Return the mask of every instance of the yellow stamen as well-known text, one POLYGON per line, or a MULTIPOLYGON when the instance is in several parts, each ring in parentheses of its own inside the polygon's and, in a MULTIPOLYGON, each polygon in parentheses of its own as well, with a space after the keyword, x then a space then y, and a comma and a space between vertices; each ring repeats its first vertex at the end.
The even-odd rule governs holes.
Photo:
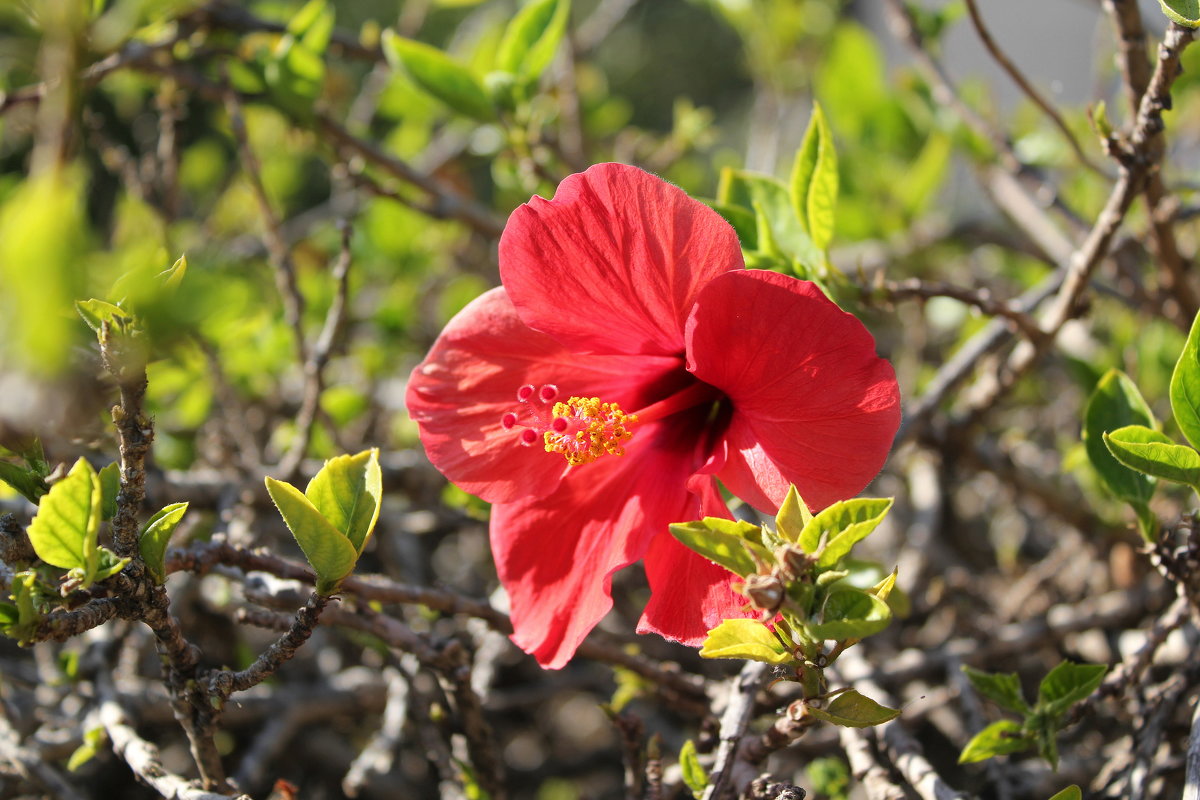
POLYGON ((552 411, 555 421, 554 429, 544 433, 545 451, 562 454, 571 466, 593 462, 599 457, 606 454, 619 456, 625 453, 622 444, 633 436, 627 426, 637 423, 637 415, 626 415, 617 403, 601 402, 598 397, 584 398, 572 396, 565 403, 559 402, 555 404, 552 411))

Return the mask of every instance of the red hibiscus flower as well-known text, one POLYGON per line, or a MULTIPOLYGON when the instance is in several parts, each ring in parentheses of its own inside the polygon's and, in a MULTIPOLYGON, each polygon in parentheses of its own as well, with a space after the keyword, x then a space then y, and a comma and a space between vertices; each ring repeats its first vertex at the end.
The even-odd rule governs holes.
POLYGON ((450 322, 410 379, 406 401, 430 459, 456 485, 493 503, 489 537, 500 577, 509 594, 515 642, 546 667, 560 668, 611 606, 611 576, 619 569, 643 559, 652 595, 637 629, 696 646, 721 619, 742 616, 745 599, 730 589, 730 573, 682 547, 668 532, 669 523, 728 514, 714 480, 757 508, 776 511, 791 482, 814 509, 857 494, 882 467, 900 418, 898 389, 891 366, 875 354, 873 338, 855 318, 836 307, 813 284, 771 272, 745 269, 735 232, 718 214, 672 185, 634 167, 605 163, 564 179, 552 201, 536 197, 512 213, 499 245, 502 286, 477 298, 450 322))

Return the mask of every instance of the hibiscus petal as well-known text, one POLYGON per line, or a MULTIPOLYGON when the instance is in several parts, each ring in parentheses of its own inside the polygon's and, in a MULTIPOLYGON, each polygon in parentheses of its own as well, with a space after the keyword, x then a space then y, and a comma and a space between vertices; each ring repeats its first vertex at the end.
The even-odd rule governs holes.
POLYGON ((686 195, 682 190, 638 168, 617 164, 601 164, 565 179, 550 202, 538 197, 513 211, 499 244, 501 278, 526 325, 550 335, 576 352, 682 354, 684 325, 699 288, 718 275, 744 267, 736 232, 713 210, 686 195))
POLYGON ((572 468, 550 497, 522 499, 492 507, 491 544, 499 575, 508 593, 514 630, 513 641, 547 668, 559 668, 569 660, 585 636, 610 609, 612 573, 642 558, 651 541, 672 522, 696 518, 700 503, 684 486, 694 467, 694 453, 682 426, 657 423, 636 431, 623 457, 603 456, 595 462, 572 468))
POLYGON ((516 395, 522 385, 556 384, 561 400, 571 395, 596 396, 627 409, 642 407, 660 382, 679 371, 679 359, 618 356, 580 356, 571 353, 547 335, 531 330, 520 321, 503 288, 496 288, 474 300, 449 322, 424 361, 414 369, 407 388, 406 403, 410 415, 419 425, 421 440, 432 463, 460 488, 493 503, 510 502, 521 497, 546 495, 555 489, 566 470, 566 460, 537 446, 520 446, 517 431, 504 429, 500 422, 506 412, 522 410, 516 395))
POLYGON ((750 503, 770 500, 764 510, 776 510, 788 483, 794 483, 812 509, 858 494, 883 466, 900 420, 899 391, 891 364, 875 355, 874 338, 856 318, 838 308, 813 284, 771 272, 749 270, 719 276, 702 289, 687 325, 688 368, 700 379, 721 389, 731 400, 734 415, 725 437, 730 458, 719 476, 734 492, 745 492, 750 503))
MULTIPOLYGON (((738 579, 731 572, 688 549, 668 533, 662 533, 653 540, 645 556, 645 568, 652 595, 637 628, 637 633, 654 633, 689 646, 701 646, 709 631, 725 619, 756 616, 755 612, 747 607, 747 598, 732 590, 732 583, 738 579)), ((704 482, 701 516, 730 516, 709 476, 704 482)))

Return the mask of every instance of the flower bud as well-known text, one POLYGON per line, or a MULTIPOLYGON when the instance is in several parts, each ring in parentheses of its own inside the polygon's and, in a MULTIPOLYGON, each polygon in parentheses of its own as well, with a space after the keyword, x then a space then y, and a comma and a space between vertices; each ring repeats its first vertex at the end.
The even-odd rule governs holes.
POLYGON ((785 594, 784 586, 777 576, 752 574, 746 577, 742 593, 748 597, 751 606, 755 609, 773 614, 778 611, 783 602, 785 594))

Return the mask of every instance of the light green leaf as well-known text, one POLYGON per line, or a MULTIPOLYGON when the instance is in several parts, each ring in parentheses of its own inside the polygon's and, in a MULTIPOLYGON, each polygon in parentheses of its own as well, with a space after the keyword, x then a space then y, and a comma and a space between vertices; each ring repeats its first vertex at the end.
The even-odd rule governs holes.
POLYGON ((513 74, 522 82, 530 82, 538 79, 552 61, 566 30, 570 9, 570 0, 533 0, 518 12, 506 28, 497 53, 496 69, 513 74))
POLYGON ((101 516, 103 520, 111 519, 117 512, 117 499, 120 489, 120 467, 118 462, 111 462, 100 470, 98 474, 101 488, 102 506, 101 516))
POLYGON ((7 484, 31 502, 37 503, 48 490, 45 481, 33 471, 22 466, 5 461, 0 461, 0 480, 7 484))
POLYGON ((34 601, 34 596, 38 580, 36 572, 32 570, 25 570, 14 575, 11 585, 11 595, 17 610, 17 620, 15 624, 10 623, 6 629, 6 634, 18 639, 19 644, 25 645, 35 633, 39 622, 40 616, 34 601))
POLYGON ((724 167, 720 176, 716 201, 719 206, 739 207, 751 212, 757 211, 761 227, 757 235, 754 250, 761 253, 780 251, 809 269, 815 269, 824 264, 824 254, 815 245, 797 218, 791 202, 789 190, 782 182, 772 177, 724 167))
POLYGON ((65 477, 54 484, 46 495, 41 498, 38 511, 28 528, 28 535, 32 545, 39 558, 48 564, 65 569, 80 569, 90 572, 88 555, 89 549, 94 553, 101 512, 101 493, 98 477, 88 462, 81 457, 65 477))
POLYGON ((679 761, 683 781, 692 792, 696 800, 700 800, 708 784, 709 778, 698 757, 695 745, 693 740, 689 739, 682 746, 679 756, 679 761))
POLYGON ((96 565, 88 582, 97 582, 102 581, 119 573, 132 561, 131 557, 120 558, 113 552, 105 547, 97 547, 96 565))
POLYGON ((1031 710, 1023 696, 1019 679, 1015 673, 988 673, 963 665, 962 670, 977 691, 1003 708, 1026 716, 1031 710))
POLYGON ((790 193, 792 205, 799 221, 816 247, 826 251, 832 239, 838 191, 838 174, 837 157, 831 131, 819 105, 814 103, 812 117, 795 160, 791 177, 790 193))
POLYGON ((807 711, 811 716, 842 727, 871 727, 885 723, 899 716, 902 711, 884 706, 852 689, 836 696, 826 709, 809 707, 807 711))
POLYGON ((1165 15, 1173 21, 1183 26, 1195 28, 1200 26, 1200 0, 1160 0, 1160 4, 1165 15))
POLYGON ((75 307, 80 316, 97 335, 101 334, 104 323, 109 323, 110 325, 123 326, 131 320, 131 315, 116 305, 97 299, 91 299, 84 301, 76 301, 75 307))
POLYGON ((817 640, 832 640, 861 639, 885 629, 890 624, 892 617, 890 608, 885 601, 865 591, 844 585, 839 585, 832 589, 824 602, 819 623, 809 622, 806 627, 811 637, 817 640))
POLYGON ((418 86, 456 111, 482 121, 491 121, 496 115, 486 89, 471 71, 453 60, 441 50, 426 44, 401 37, 389 29, 384 32, 382 40, 385 53, 392 64, 401 66, 418 86))
POLYGON ((675 538, 690 549, 742 577, 758 572, 758 564, 752 554, 756 554, 763 563, 771 562, 771 554, 763 547, 748 540, 738 533, 738 525, 757 531, 757 527, 744 522, 737 523, 717 518, 706 518, 701 521, 671 524, 668 528, 675 538))
POLYGON ((1116 460, 1105 445, 1102 434, 1132 425, 1140 425, 1152 429, 1157 427, 1153 414, 1132 380, 1120 370, 1111 369, 1099 380, 1086 406, 1084 416, 1083 439, 1089 460, 1108 490, 1121 500, 1136 506, 1148 503, 1154 492, 1156 480, 1152 477, 1127 468, 1116 460))
POLYGON ((1082 792, 1079 786, 1073 784, 1052 796, 1049 800, 1082 800, 1082 792))
POLYGON ((187 262, 186 255, 181 255, 171 267, 160 273, 158 277, 162 280, 164 289, 171 291, 177 290, 181 284, 187 270, 187 262))
POLYGON ((105 743, 107 738, 106 730, 102 725, 86 730, 83 735, 83 742, 72 754, 68 760, 66 767, 68 771, 74 772, 93 758, 105 743))
POLYGON ((706 200, 702 201, 716 211, 734 228, 743 250, 752 251, 758 249, 756 216, 752 210, 741 206, 721 204, 715 200, 706 200))
POLYGON ((317 575, 317 592, 326 596, 336 591, 338 585, 353 569, 358 557, 355 546, 323 516, 303 494, 289 484, 268 477, 264 480, 269 494, 317 575))
MULTIPOLYGON (((1169 392, 1172 411, 1176 421, 1188 442, 1194 447, 1200 447, 1200 314, 1192 325, 1184 347, 1176 363, 1171 379, 1169 392)), ((1194 8, 1196 3, 1191 4, 1194 8)))
POLYGON ((793 656, 763 622, 753 619, 729 619, 710 630, 700 652, 703 658, 721 658, 744 659, 774 664, 786 664, 793 661, 793 656))
POLYGON ((798 543, 809 554, 818 554, 818 567, 832 567, 843 557, 849 553, 855 544, 870 534, 882 521, 892 506, 893 500, 889 498, 862 498, 837 502, 813 516, 801 531, 798 543), (822 538, 826 543, 821 547, 822 538))
POLYGON ((324 54, 331 37, 335 20, 335 9, 329 6, 326 0, 309 0, 290 20, 287 27, 287 33, 301 41, 305 47, 313 53, 319 55, 324 54))
POLYGON ((1101 684, 1108 668, 1104 665, 1075 663, 1064 661, 1048 673, 1039 685, 1037 706, 1038 710, 1052 716, 1065 712, 1071 705, 1084 699, 1093 693, 1101 684))
POLYGON ((1035 744, 1034 738, 1023 731, 1020 723, 1010 720, 1001 720, 986 727, 972 738, 964 748, 958 759, 959 764, 973 763, 989 759, 995 756, 1020 752, 1028 749, 1035 744))
POLYGON ((172 535, 182 518, 188 507, 187 501, 166 506, 150 518, 144 526, 139 536, 139 551, 148 571, 157 583, 162 584, 166 578, 164 562, 167 546, 172 535))
POLYGON ((1104 442, 1116 460, 1127 466, 1156 477, 1200 488, 1200 453, 1189 447, 1175 444, 1164 434, 1142 426, 1132 425, 1103 435, 1104 442))
POLYGON ((379 451, 375 448, 352 455, 343 455, 328 460, 306 487, 305 496, 326 519, 350 541, 360 556, 379 518, 382 498, 382 475, 378 459, 379 451))
POLYGON ((776 529, 779 535, 787 541, 794 543, 798 542, 802 531, 813 517, 794 485, 791 485, 776 517, 776 529))

